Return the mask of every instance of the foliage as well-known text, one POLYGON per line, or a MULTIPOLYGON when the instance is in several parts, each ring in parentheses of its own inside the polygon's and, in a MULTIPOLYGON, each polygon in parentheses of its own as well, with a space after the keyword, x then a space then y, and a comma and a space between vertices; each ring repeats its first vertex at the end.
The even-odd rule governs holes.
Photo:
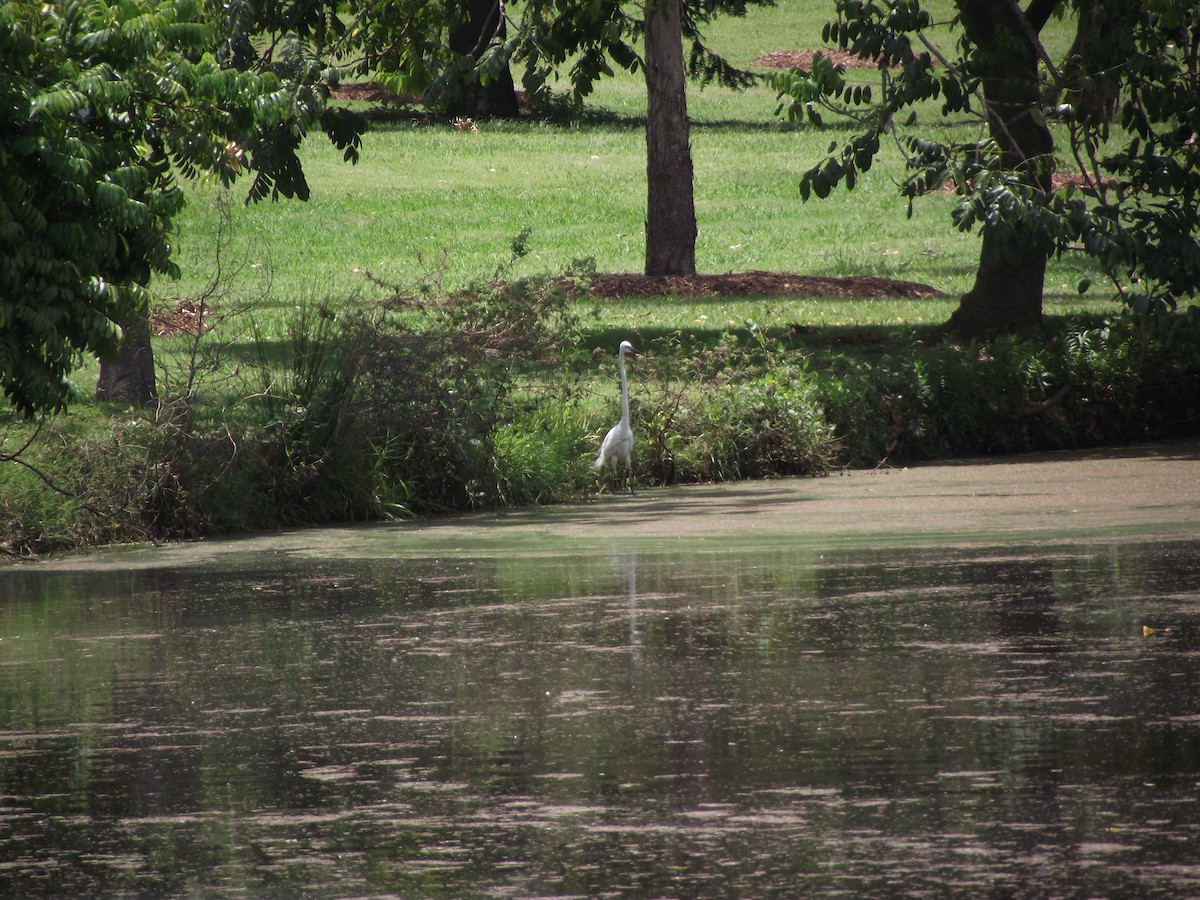
POLYGON ((1086 55, 1064 75, 1063 104, 1057 109, 1070 126, 1072 154, 1094 188, 1095 201, 1080 231, 1086 249, 1101 258, 1123 288, 1127 302, 1139 313, 1176 309, 1178 297, 1193 297, 1200 288, 1200 145, 1200 6, 1175 0, 1149 4, 1110 0, 1097 10, 1109 20, 1099 35, 1091 36, 1086 55))
MULTIPOLYGON (((508 55, 525 66, 522 84, 535 96, 543 91, 550 78, 561 67, 569 64, 568 78, 575 96, 581 98, 590 94, 598 79, 614 75, 609 61, 630 72, 638 71, 644 65, 637 50, 644 28, 641 5, 631 8, 611 0, 599 3, 556 3, 539 1, 523 4, 522 16, 509 43, 508 55)), ((744 16, 749 5, 771 5, 773 0, 686 0, 682 5, 682 25, 684 40, 690 42, 687 67, 690 76, 702 84, 715 82, 732 87, 744 87, 756 81, 753 75, 732 65, 703 42, 702 28, 719 14, 744 16)))
POLYGON ((826 422, 822 403, 805 363, 780 344, 769 340, 754 326, 746 342, 728 333, 716 348, 689 352, 677 337, 662 347, 667 361, 656 374, 650 399, 639 407, 635 457, 655 481, 668 484, 684 481, 710 481, 824 473, 832 459, 832 432, 826 422))
MULTIPOLYGON (((1084 252, 1098 261, 1120 286, 1135 311, 1174 308, 1178 296, 1193 296, 1200 285, 1200 248, 1196 245, 1200 216, 1196 110, 1200 107, 1200 6, 1169 1, 1150 5, 1124 0, 1081 0, 1039 5, 1039 23, 1025 19, 1020 41, 1030 41, 1046 74, 1039 96, 1009 103, 1025 106, 1024 119, 1041 131, 1054 119, 1068 129, 1069 165, 1081 174, 1087 190, 1048 195, 1050 172, 1066 162, 1064 155, 1048 156, 1030 142, 1016 154, 1010 131, 1019 123, 987 89, 989 75, 1002 70, 1004 54, 1018 52, 1013 44, 982 45, 968 28, 960 31, 956 54, 931 41, 934 18, 917 0, 881 4, 842 0, 823 35, 828 42, 878 64, 879 89, 852 80, 825 55, 818 55, 810 71, 789 71, 773 76, 781 114, 822 125, 822 111, 851 119, 861 130, 844 142, 834 141, 826 158, 802 175, 801 197, 827 197, 838 184, 852 189, 890 137, 905 149, 909 173, 901 188, 912 216, 912 200, 952 181, 962 198, 952 216, 959 230, 981 229, 1000 249, 1020 243, 1038 245, 1044 253, 1084 252), (918 124, 918 109, 938 100, 942 117, 971 115, 987 126, 974 141, 942 141, 918 124), (1080 31, 1066 58, 1055 62, 1035 37, 1050 8, 1074 15, 1080 31)), ((959 24, 991 3, 962 0, 952 24, 959 24)))
POLYGON ((293 323, 284 368, 288 380, 267 383, 257 397, 266 419, 259 440, 266 448, 275 501, 289 520, 358 518, 468 508, 547 495, 546 485, 530 487, 529 461, 513 455, 525 452, 537 437, 513 429, 524 421, 534 432, 563 427, 542 411, 549 398, 534 401, 519 389, 531 367, 561 359, 575 324, 561 289, 546 278, 522 280, 501 287, 484 285, 446 297, 423 290, 395 292, 383 303, 361 303, 336 313, 328 303, 302 308, 293 323))
POLYGON ((307 198, 308 190, 296 148, 312 128, 322 127, 351 160, 357 158, 361 125, 346 111, 326 109, 323 73, 310 66, 295 79, 223 68, 213 52, 217 34, 197 0, 131 0, 119 4, 7 2, 0 6, 0 322, 0 382, 11 405, 27 416, 64 409, 72 395, 68 376, 84 354, 113 355, 120 337, 116 323, 147 303, 144 287, 154 273, 178 275, 172 255, 172 224, 185 201, 174 172, 190 178, 211 174, 227 185, 246 172, 255 172, 248 199, 279 196, 307 198))
POLYGON ((851 356, 834 357, 814 378, 840 445, 839 456, 844 465, 861 465, 1038 450, 1076 448, 1180 436, 1194 432, 1200 411, 1193 396, 1200 384, 1200 329, 1180 318, 1170 331, 1156 334, 1131 315, 1072 324, 1048 337, 1003 336, 969 343, 917 344, 867 360, 851 356))
MULTIPOLYGON (((615 74, 613 67, 636 72, 642 65, 638 50, 643 27, 642 6, 630 7, 617 2, 560 2, 556 0, 530 0, 511 8, 498 3, 474 54, 453 50, 451 36, 468 21, 473 8, 488 7, 487 1, 438 4, 415 0, 385 3, 374 0, 279 5, 256 0, 240 0, 227 6, 226 28, 240 59, 276 64, 284 48, 313 59, 336 59, 356 73, 377 79, 402 96, 418 94, 427 110, 443 112, 459 98, 467 82, 488 84, 514 63, 523 67, 523 85, 533 103, 552 102, 548 85, 560 67, 568 67, 568 79, 576 99, 589 95, 598 80, 615 74)), ((697 81, 743 87, 754 82, 754 75, 731 64, 703 43, 702 28, 720 13, 742 17, 750 5, 771 5, 774 0, 689 0, 683 4, 684 37, 690 41, 688 70, 697 81)))

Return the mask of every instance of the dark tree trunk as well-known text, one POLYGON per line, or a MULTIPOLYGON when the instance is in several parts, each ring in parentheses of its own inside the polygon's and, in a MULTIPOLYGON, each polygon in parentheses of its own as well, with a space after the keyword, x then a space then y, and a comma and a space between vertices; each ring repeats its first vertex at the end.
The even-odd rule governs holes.
POLYGON ((696 273, 695 246, 697 231, 693 194, 693 168, 689 143, 689 120, 687 115, 680 0, 648 0, 645 10, 645 69, 648 101, 647 122, 647 172, 648 188, 645 275, 691 275, 696 273))
MULTIPOLYGON (((1097 4, 1085 15, 1079 16, 1076 34, 1063 66, 1063 74, 1066 81, 1083 89, 1071 92, 1068 99, 1074 108, 1072 115, 1076 118, 1108 123, 1115 118, 1120 102, 1120 85, 1118 79, 1123 69, 1121 65, 1103 65, 1097 70, 1095 66, 1097 54, 1096 49, 1115 28, 1132 28, 1134 23, 1123 21, 1115 12, 1102 4, 1097 4)), ((1062 98, 1061 90, 1057 89, 1048 100, 1047 106, 1057 105, 1062 98)), ((1129 5, 1124 8, 1135 17, 1142 12, 1137 6, 1129 5)))
MULTIPOLYGON (((983 68, 983 85, 990 134, 1000 148, 1003 169, 1015 173, 1041 197, 1049 198, 1051 173, 1045 169, 1045 157, 1053 151, 1053 140, 1042 116, 1032 114, 1041 106, 1037 53, 1029 32, 1035 35, 1045 21, 1040 12, 1023 22, 1014 0, 957 0, 965 30, 978 49, 976 55, 983 68)), ((1003 235, 984 225, 980 263, 973 288, 961 300, 960 305, 945 326, 949 331, 969 338, 1004 331, 1025 331, 1041 323, 1045 269, 1049 251, 1047 241, 1018 227, 1003 235)))
POLYGON ((981 255, 973 287, 960 300, 960 304, 946 324, 948 332, 965 337, 979 337, 1005 332, 1020 333, 1034 330, 1041 324, 1044 275, 1048 255, 1037 247, 1018 251, 1009 248, 1002 251, 995 250, 995 239, 986 229, 983 233, 981 255))
MULTIPOLYGON (((479 83, 472 73, 464 73, 458 98, 447 107, 447 112, 453 115, 481 118, 515 118, 520 115, 515 86, 510 70, 507 65, 485 85, 479 83)), ((503 40, 506 34, 506 25, 499 0, 463 0, 467 20, 451 33, 449 42, 451 50, 476 62, 481 58, 494 39, 503 40)))
POLYGON ((98 400, 117 403, 125 403, 141 407, 153 406, 157 400, 152 346, 148 309, 143 309, 121 324, 123 333, 117 358, 111 361, 101 360, 100 372, 95 395, 98 400))

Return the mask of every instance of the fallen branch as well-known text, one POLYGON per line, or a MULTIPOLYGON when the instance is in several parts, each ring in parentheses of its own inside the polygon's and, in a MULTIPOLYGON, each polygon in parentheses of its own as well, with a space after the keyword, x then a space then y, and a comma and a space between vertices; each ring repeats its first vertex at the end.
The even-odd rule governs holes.
POLYGON ((1052 408, 1061 404, 1074 385, 1068 382, 1040 403, 1027 406, 1019 412, 1021 417, 1030 417, 1041 414, 1052 408))

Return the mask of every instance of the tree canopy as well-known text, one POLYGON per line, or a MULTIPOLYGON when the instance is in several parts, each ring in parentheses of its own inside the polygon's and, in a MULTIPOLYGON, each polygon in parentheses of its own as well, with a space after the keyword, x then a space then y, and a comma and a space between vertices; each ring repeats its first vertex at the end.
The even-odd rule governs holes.
POLYGON ((83 354, 114 355, 121 339, 118 324, 146 305, 145 287, 154 273, 174 275, 172 224, 185 199, 176 177, 215 176, 226 184, 253 173, 247 202, 277 196, 307 198, 309 190, 296 150, 310 129, 323 129, 351 161, 356 160, 363 123, 346 111, 326 107, 328 73, 308 64, 284 76, 272 71, 243 71, 221 63, 221 32, 198 0, 123 0, 119 3, 69 2, 50 5, 22 0, 0 4, 0 384, 10 405, 26 416, 63 409, 73 396, 69 376, 83 354))
MULTIPOLYGON (((281 4, 260 0, 234 0, 225 5, 225 29, 229 36, 227 53, 240 68, 277 62, 283 49, 297 46, 312 58, 333 60, 359 75, 369 75, 401 95, 418 94, 427 109, 440 113, 452 109, 471 85, 486 85, 507 78, 513 66, 519 69, 521 86, 534 101, 547 93, 552 76, 563 75, 576 99, 589 95, 598 80, 614 74, 614 66, 633 72, 643 65, 639 50, 645 30, 646 14, 659 6, 658 0, 627 4, 614 0, 531 0, 510 7, 496 0, 459 0, 437 4, 424 0, 321 0, 300 4, 281 4)), ((681 4, 681 33, 688 43, 687 70, 696 81, 746 87, 756 76, 731 64, 704 44, 703 27, 719 15, 742 16, 752 6, 773 4, 774 0, 685 0, 681 4)))

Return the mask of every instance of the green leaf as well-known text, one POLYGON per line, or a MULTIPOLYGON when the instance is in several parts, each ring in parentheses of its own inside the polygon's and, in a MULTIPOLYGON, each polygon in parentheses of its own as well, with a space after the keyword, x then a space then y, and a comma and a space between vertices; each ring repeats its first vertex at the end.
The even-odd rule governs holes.
POLYGON ((48 116, 61 119, 86 107, 87 103, 87 98, 83 92, 75 88, 61 88, 38 95, 34 100, 31 111, 34 116, 48 116))

